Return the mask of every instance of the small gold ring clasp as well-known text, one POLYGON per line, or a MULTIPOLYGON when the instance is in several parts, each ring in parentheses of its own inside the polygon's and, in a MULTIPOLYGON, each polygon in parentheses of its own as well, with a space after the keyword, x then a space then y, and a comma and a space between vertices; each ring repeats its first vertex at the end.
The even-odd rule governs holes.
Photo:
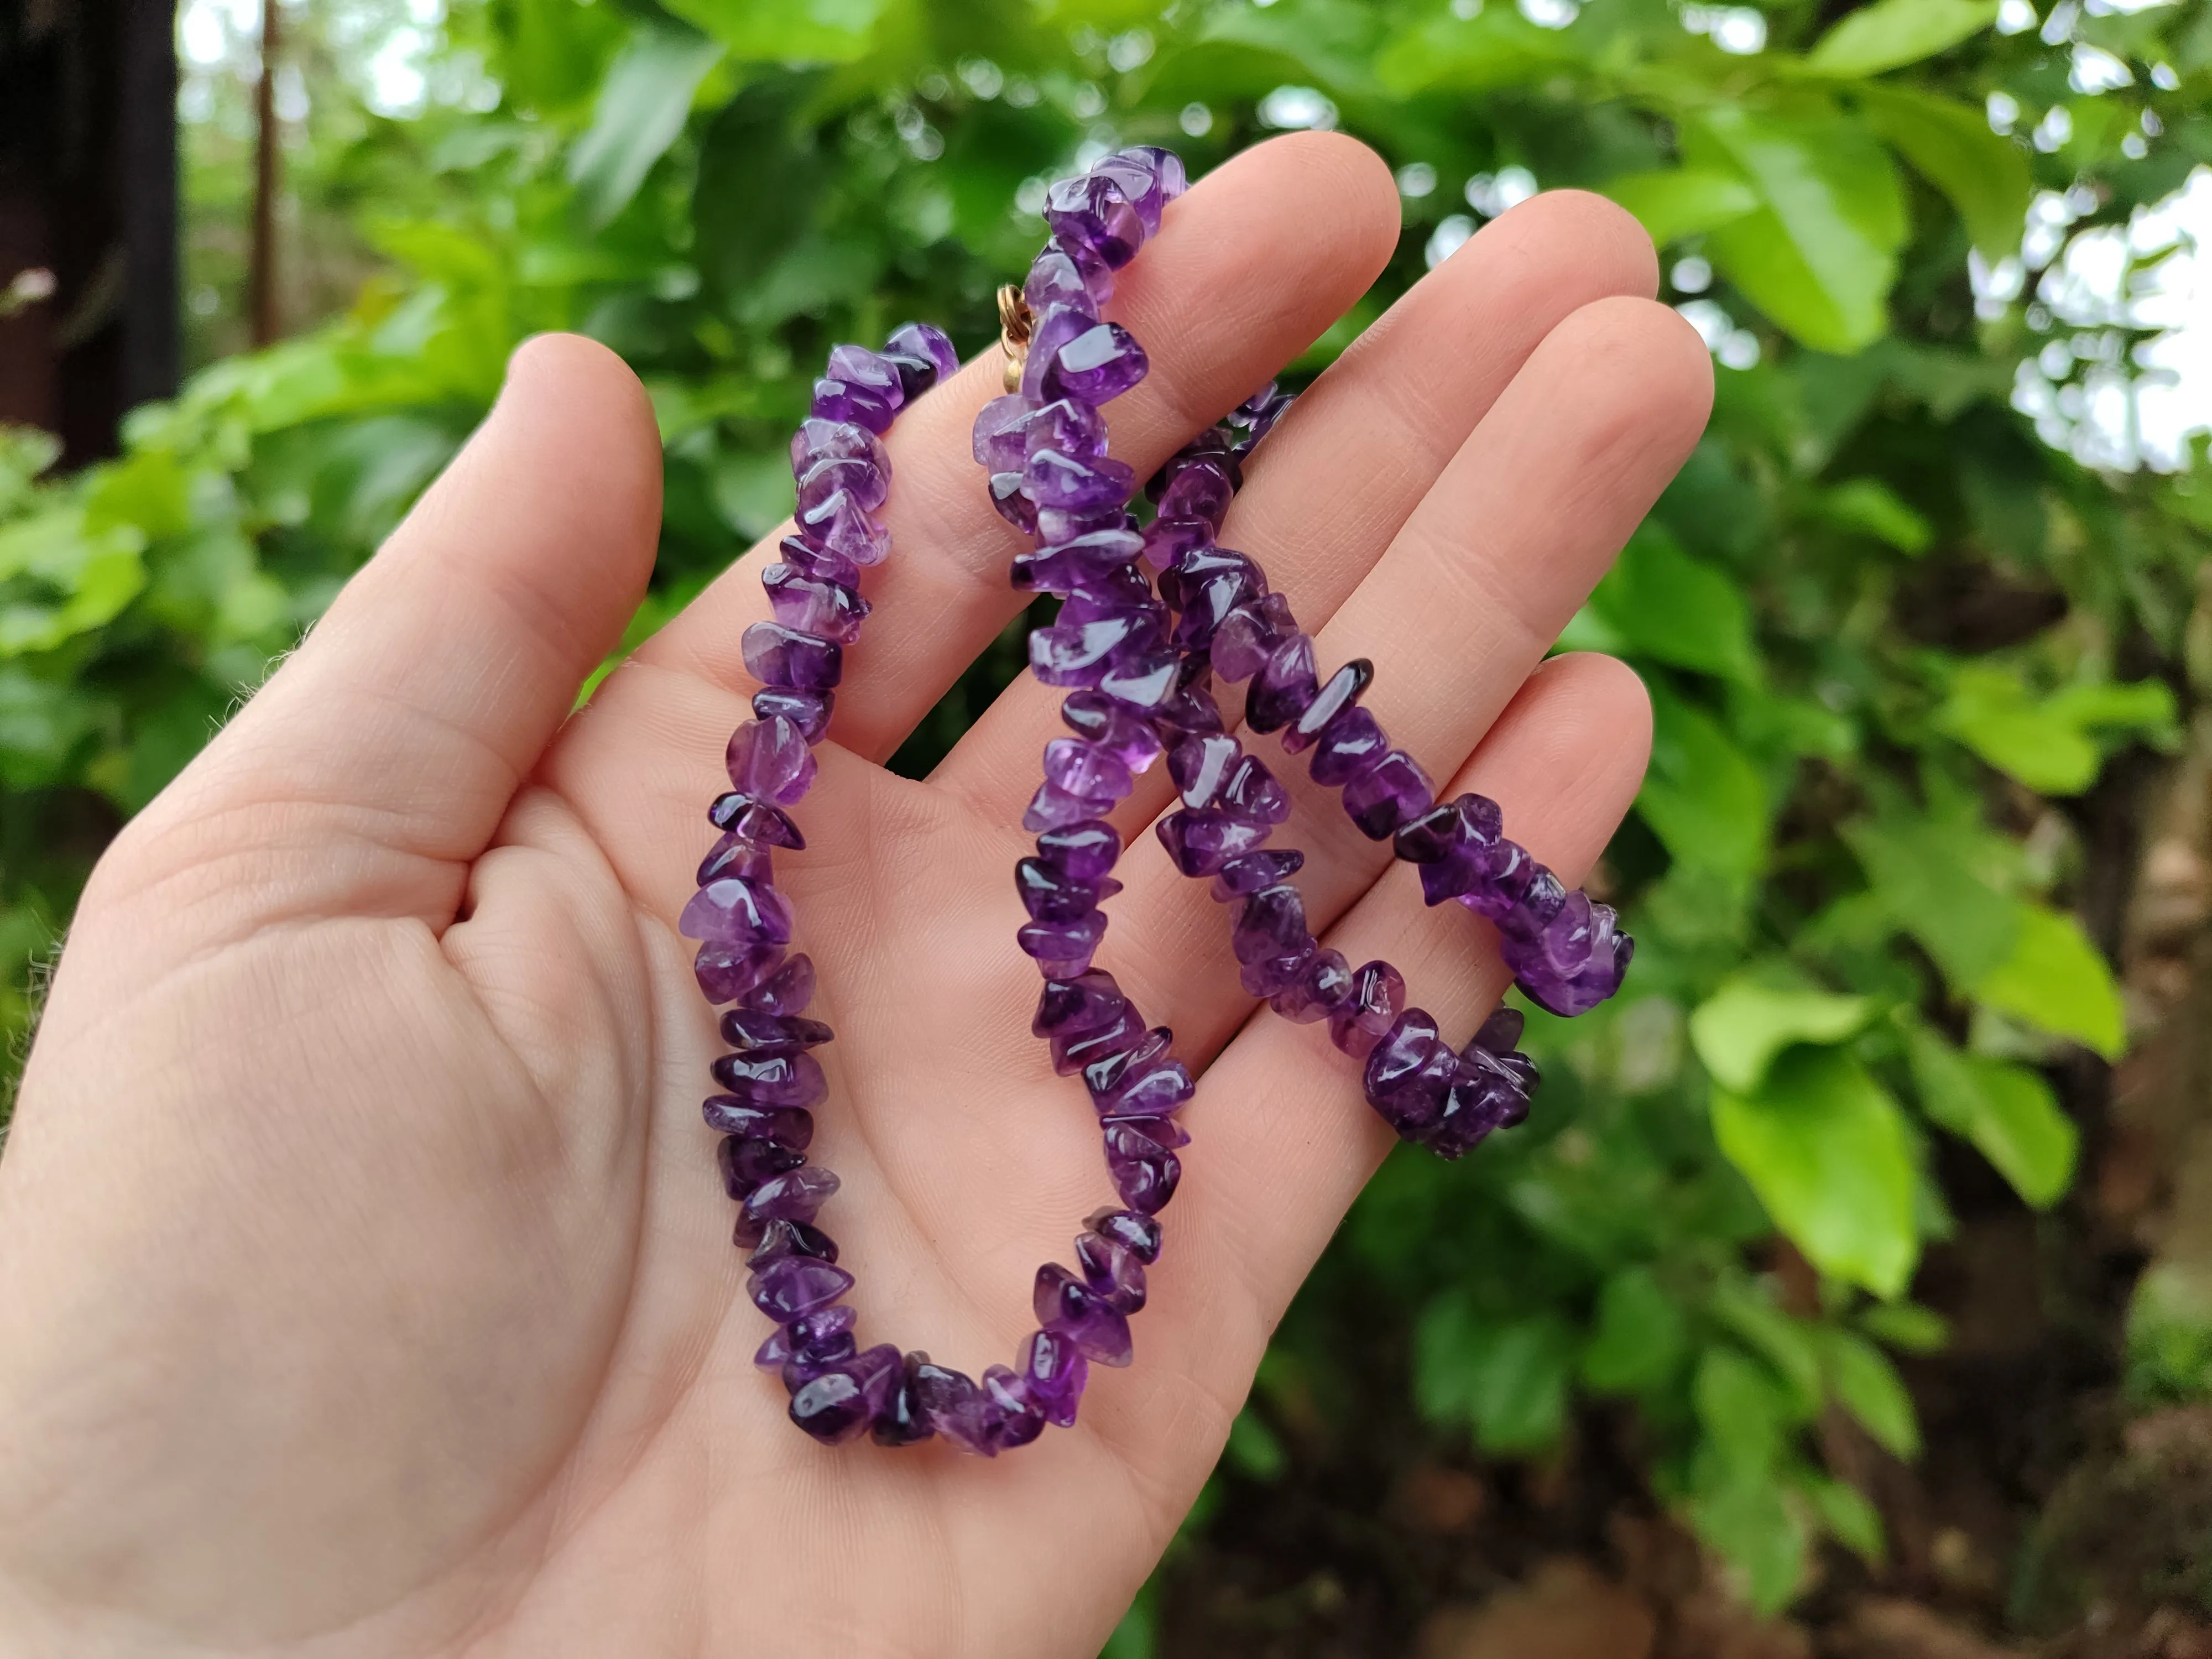
POLYGON ((1004 390, 1010 394, 1020 389, 1035 323, 1034 315, 1021 289, 1013 284, 1001 285, 996 295, 1001 329, 1001 344, 1008 357, 1002 380, 1004 390))

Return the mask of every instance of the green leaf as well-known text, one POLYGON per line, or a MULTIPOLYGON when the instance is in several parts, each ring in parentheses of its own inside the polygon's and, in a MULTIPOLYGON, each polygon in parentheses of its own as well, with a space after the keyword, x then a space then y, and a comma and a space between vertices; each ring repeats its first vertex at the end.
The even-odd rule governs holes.
POLYGON ((2031 1206, 2045 1208, 2064 1193, 2071 1181, 2078 1149, 2079 1130, 2061 1109, 2047 1081, 2033 1070, 1960 1051, 1934 1033, 1917 1027, 1908 1034, 1908 1054, 1923 1109, 1933 1121, 1972 1142, 2031 1206))
POLYGON ((1707 1308, 1717 1322, 1754 1350, 1771 1367, 1784 1386, 1786 1413, 1792 1422, 1810 1422, 1818 1415, 1822 1401, 1820 1356, 1810 1326, 1784 1310, 1765 1287, 1732 1275, 1716 1284, 1707 1308))
POLYGON ((1443 87, 1461 93, 1476 93, 1537 82, 1583 62, 1578 42, 1569 38, 1571 32, 1543 29, 1526 21, 1512 8, 1492 4, 1471 19, 1442 16, 1401 35, 1376 54, 1374 74, 1383 90, 1401 98, 1443 87))
POLYGON ((1689 556, 1664 528, 1648 520, 1631 538, 1616 564, 1591 596, 1590 609, 1612 629, 1625 651, 1662 663, 1742 681, 1756 680, 1759 673, 1748 606, 1737 584, 1722 570, 1689 556))
POLYGON ((1432 1421, 1472 1420, 1482 1449, 1498 1455, 1540 1451, 1555 1442, 1564 1425, 1573 1354, 1572 1334, 1561 1317, 1550 1313, 1503 1321, 1482 1316, 1462 1296, 1441 1297, 1425 1310, 1415 1334, 1414 1378, 1417 1403, 1432 1421))
POLYGON ((1288 1455, 1270 1426, 1248 1406, 1232 1422, 1224 1455, 1230 1464, 1249 1479, 1269 1484, 1279 1479, 1288 1465, 1288 1455))
POLYGON ((1900 1302, 1868 1304, 1856 1316, 1862 1328, 1885 1345, 1912 1353, 1938 1352, 1949 1342, 1949 1326, 1941 1315, 1919 1304, 1900 1302))
POLYGON ((1601 1393, 1632 1394, 1659 1386, 1673 1376, 1687 1346, 1688 1333, 1684 1314, 1648 1267, 1624 1268, 1607 1280, 1598 1297, 1594 1329, 1583 1353, 1580 1370, 1589 1388, 1601 1393))
POLYGON ((1935 532, 1925 518, 1902 501, 1888 486, 1874 478, 1850 479, 1821 493, 1813 503, 1813 511, 1820 520, 1844 529, 1869 535, 1908 555, 1919 555, 1932 543, 1935 532))
POLYGON ((1992 263, 2017 252, 2033 185, 2027 157, 2013 141, 1991 131, 1982 108, 1912 88, 1884 84, 1864 87, 1856 95, 1865 121, 1953 204, 1965 223, 1973 245, 1992 263))
POLYGON ((1721 1343, 1708 1347, 1701 1359, 1692 1386, 1693 1404, 1705 1434, 1723 1464, 1738 1478, 1765 1477, 1779 1458, 1793 1415, 1778 1381, 1753 1358, 1730 1345, 1721 1343))
POLYGON ((723 46, 690 29, 655 23, 640 26, 611 67, 599 94, 592 124, 569 154, 568 175, 583 221, 594 229, 606 225, 631 201, 650 169, 683 131, 698 85, 725 54, 723 46))
POLYGON ((1838 79, 1864 77, 1913 63, 1946 50, 1992 24, 1998 10, 1996 0, 1878 0, 1877 3, 1850 12, 1824 35, 1804 62, 1807 71, 1838 79))
POLYGON ((1936 728, 1960 741, 1987 763, 2044 794, 2077 794, 2093 784, 2101 765, 2101 755, 2079 723, 2053 700, 2036 701, 2017 675, 1996 667, 1969 664, 1954 672, 1947 699, 1933 716, 1936 728))
POLYGON ((1762 198, 1759 210, 1714 228, 1707 244, 1714 259, 1741 292, 1787 331, 1814 349, 1850 355, 1875 342, 1887 328, 1887 303, 1906 226, 1902 192, 1889 153, 1858 124, 1833 112, 1796 118, 1752 113, 1735 105, 1719 105, 1683 131, 1684 155, 1692 165, 1737 171, 1762 198))
POLYGON ((1757 1089, 1775 1057, 1795 1043, 1834 1044, 1863 1030, 1877 1006, 1873 999, 1778 987, 1741 975, 1724 983, 1690 1016, 1689 1028, 1692 1043, 1705 1066, 1722 1086, 1741 1094, 1757 1089))
POLYGON ((1654 720, 1653 746, 1649 772, 1636 808, 1675 860, 1723 876, 1734 883, 1747 884, 1764 864, 1766 856, 1770 807, 1767 786, 1758 770, 1712 717, 1656 684, 1650 686, 1654 720))
POLYGON ((669 0, 668 9, 722 42, 738 61, 792 64, 847 63, 866 54, 890 0, 778 0, 776 4, 762 4, 759 0, 669 0))
POLYGON ((1602 192, 1637 217, 1656 245, 1663 247, 1685 237, 1705 233, 1757 210, 1760 200, 1747 183, 1734 173, 1682 167, 1624 175, 1601 186, 1602 192))
POLYGON ((1808 1474, 1799 1486, 1826 1531, 1871 1565, 1880 1566, 1885 1557, 1885 1538, 1879 1511, 1857 1488, 1841 1480, 1808 1474))
POLYGON ((2003 963, 2015 947, 2019 929, 2018 906, 1990 882, 1985 861, 1990 839, 1977 821, 1945 813, 1915 813, 1899 805, 1874 820, 1845 824, 1841 833, 1866 870, 1870 884, 1869 898, 1894 927, 1910 934, 1927 950, 1953 987, 1963 991, 2003 963))
POLYGON ((1778 1226, 1822 1271, 1889 1297, 1905 1288, 1917 1255, 1912 1204, 1917 1174, 1902 1113, 1894 1101, 1857 1061, 1838 1049, 1800 1048, 1782 1055, 1756 1092, 1715 1091, 1711 1107, 1716 1135, 1723 1152, 1748 1181, 1778 1226))
POLYGON ((2051 1034, 2077 1040, 2107 1059, 2116 1059, 2125 1048, 2124 1010, 2108 965, 2073 916, 2025 902, 2017 907, 2017 934, 2010 955, 1970 988, 1973 996, 1989 1006, 2019 1018, 2051 1034))
POLYGON ((1772 1480, 1715 1483, 1695 1492, 1688 1506, 1689 1518, 1698 1536, 1741 1575, 1743 1595, 1756 1612, 1770 1615, 1778 1612, 1795 1595, 1803 1573, 1808 1540, 1803 1520, 1784 1500, 1781 1487, 1772 1480))
POLYGON ((1873 1344, 1849 1331, 1831 1328, 1824 1333, 1822 1358, 1829 1387, 1838 1402, 1880 1445, 1901 1460, 1917 1456, 1922 1439, 1911 1395, 1887 1358, 1873 1344))

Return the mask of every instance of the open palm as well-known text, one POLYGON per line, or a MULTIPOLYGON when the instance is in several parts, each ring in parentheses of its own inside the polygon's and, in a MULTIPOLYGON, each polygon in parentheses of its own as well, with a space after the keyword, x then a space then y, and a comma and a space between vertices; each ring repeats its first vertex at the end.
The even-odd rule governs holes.
MULTIPOLYGON (((1140 831, 1168 799, 1157 768, 1118 816, 1132 842, 1102 960, 1203 1077, 1133 1369, 1095 1374, 1077 1427, 989 1462, 945 1447, 823 1449, 786 1422, 784 1390, 749 1363, 763 1335, 698 1107, 717 1042, 672 923, 690 892, 726 733, 747 714, 738 635, 764 611, 757 548, 569 715, 577 685, 617 636, 651 567, 658 520, 659 445, 636 381, 596 345, 555 337, 526 347, 486 427, 282 671, 104 858, 84 898, 30 1062, 0 1182, 0 1638, 9 1653, 1087 1656, 1112 1626, 1211 1468, 1275 1320, 1389 1142, 1323 1029, 1250 1016, 1218 908, 1140 831)), ((1634 793, 1649 740, 1642 689, 1617 663, 1542 654, 1698 435, 1709 398, 1708 360, 1688 326, 1655 302, 1652 249, 1632 221, 1596 198, 1559 194, 1518 207, 1432 273, 1332 368, 1256 454, 1223 539, 1257 555, 1332 660, 1375 659, 1378 715, 1441 781, 1501 799, 1511 833, 1572 878, 1595 858, 1634 793)), ((1030 1278, 1109 1196, 1091 1106, 1028 1033, 1037 975, 1013 945, 1020 817, 1057 702, 1028 681, 1010 689, 927 783, 893 777, 881 763, 1020 605, 1005 574, 1019 540, 990 510, 967 438, 1000 368, 989 352, 896 428, 890 562, 871 574, 874 619, 849 668, 804 821, 809 849, 778 862, 836 1030, 817 1148, 845 1183, 829 1208, 865 1334, 980 1373, 1030 1328, 1030 1278)), ((1151 378, 1110 409, 1114 451, 1143 473, 1291 360, 1376 277, 1399 234, 1389 173, 1352 141, 1309 134, 1249 151, 1178 202, 1111 307, 1151 351, 1151 378)), ((1450 1034, 1470 1031, 1504 983, 1493 944, 1458 906, 1425 912, 1415 883, 1287 765, 1314 924, 1353 962, 1387 951, 1450 1034)))

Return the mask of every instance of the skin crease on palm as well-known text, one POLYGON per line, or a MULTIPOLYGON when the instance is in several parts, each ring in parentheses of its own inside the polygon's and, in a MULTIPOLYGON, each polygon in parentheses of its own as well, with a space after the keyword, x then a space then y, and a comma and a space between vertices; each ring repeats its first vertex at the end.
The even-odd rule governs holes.
MULTIPOLYGON (((1158 767, 1121 813, 1131 847, 1102 961, 1202 1073, 1184 1171, 1130 1370, 1094 1370, 1079 1426, 995 1461, 810 1442, 750 1357, 769 1328, 750 1304, 699 1103, 717 1041, 672 923, 690 890, 727 732, 748 716, 738 634, 765 611, 757 547, 569 717, 577 685, 620 635, 654 557, 660 452, 638 383, 596 344, 556 337, 526 345, 485 427, 284 666, 100 862, 45 1009, 0 1176, 0 1650, 12 1655, 1090 1656, 1141 1583, 1213 1464, 1273 1326, 1389 1142, 1323 1029, 1275 1019, 1237 991, 1223 914, 1144 831, 1170 797, 1158 767)), ((1256 455, 1223 538, 1258 556, 1332 662, 1373 657, 1378 716, 1446 787, 1498 797, 1514 836, 1577 880, 1628 808, 1647 757, 1648 704, 1621 665, 1543 653, 1698 438, 1711 398, 1707 354, 1655 293, 1654 252, 1635 223, 1599 198, 1560 192, 1515 208, 1426 277, 1328 372, 1256 455)), ((1018 821, 1057 703, 1026 679, 1007 691, 926 783, 891 776, 881 763, 1021 604, 1004 573, 1020 541, 988 508, 967 437, 1000 365, 990 349, 894 428, 893 541, 802 818, 809 849, 778 861, 836 1031, 816 1146, 845 1184, 823 1216, 857 1273, 861 1331, 979 1374, 1030 1328, 1030 1279, 1109 1194, 1089 1106, 1028 1033, 1037 975, 1014 947, 1018 821)), ((1398 240, 1399 204, 1385 164, 1346 137, 1298 134, 1239 155, 1176 204, 1111 307, 1149 349, 1152 376, 1110 409, 1114 452, 1144 472, 1297 356, 1375 280, 1398 240)), ((1297 804, 1279 843, 1306 848, 1309 915, 1353 963, 1385 952, 1461 1040, 1504 988, 1493 942, 1457 906, 1424 910, 1416 883, 1266 744, 1297 804)))

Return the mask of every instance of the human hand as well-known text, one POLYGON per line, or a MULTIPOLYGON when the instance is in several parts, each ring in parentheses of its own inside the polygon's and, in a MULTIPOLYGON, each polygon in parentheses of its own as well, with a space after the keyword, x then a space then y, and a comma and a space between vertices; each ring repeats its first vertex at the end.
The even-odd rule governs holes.
MULTIPOLYGON (((786 1422, 784 1390, 749 1363, 763 1336, 699 1107, 718 1042, 677 934, 728 732, 748 716, 738 634, 764 611, 757 547, 569 714, 577 686, 619 636, 653 560, 659 446, 637 382, 599 347, 554 337, 526 346, 486 426, 270 683, 107 852, 85 894, 31 1057, 0 1178, 0 1636, 11 1654, 1070 1656, 1094 1653, 1210 1471, 1276 1319, 1391 1139, 1322 1029, 1251 1014, 1218 907, 1140 830, 1170 799, 1158 768, 1117 815, 1130 844, 1102 959, 1203 1077, 1132 1370, 1096 1373, 1077 1427, 989 1462, 925 1446, 821 1448, 786 1422)), ((1648 705, 1620 664, 1543 653, 1697 438, 1711 393, 1705 350, 1654 293, 1653 250, 1632 220, 1595 198, 1560 193, 1516 208, 1426 277, 1327 374, 1255 454, 1222 539, 1257 555, 1334 661, 1372 656, 1377 714, 1441 781, 1499 799, 1511 834, 1571 880, 1592 862, 1632 798, 1648 749, 1648 705)), ((829 1210, 866 1334, 979 1373, 1030 1328, 1030 1278, 1109 1197, 1091 1106, 1028 1033, 1036 972, 1014 948, 1018 821, 1058 705, 1027 679, 1009 689, 927 783, 893 777, 882 763, 1022 603, 1005 575, 1020 538, 990 510, 967 438, 1000 368, 990 351, 896 425, 890 562, 869 575, 875 617, 848 669, 804 821, 809 849, 778 862, 836 1040, 816 1146, 845 1183, 829 1210)), ((1303 134, 1241 155, 1177 203, 1110 307, 1148 348, 1152 376, 1109 409, 1115 453, 1145 472, 1297 355, 1370 284, 1400 234, 1389 171, 1350 139, 1303 134)), ((1353 961, 1387 951, 1450 1033, 1471 1030, 1506 982, 1492 941, 1458 906, 1425 910, 1415 882, 1287 765, 1313 924, 1353 961)))

